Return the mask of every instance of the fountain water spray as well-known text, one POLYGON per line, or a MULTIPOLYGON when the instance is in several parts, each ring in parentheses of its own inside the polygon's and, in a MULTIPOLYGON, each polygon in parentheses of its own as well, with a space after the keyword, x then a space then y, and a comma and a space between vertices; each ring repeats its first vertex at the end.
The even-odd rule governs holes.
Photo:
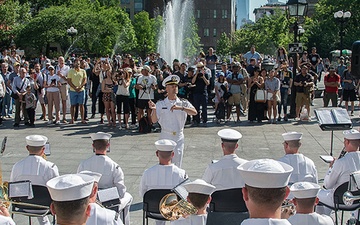
POLYGON ((185 33, 187 28, 190 24, 191 18, 193 15, 193 0, 172 0, 167 3, 165 11, 163 16, 164 20, 164 25, 160 33, 158 45, 158 51, 165 60, 170 64, 171 64, 174 59, 179 59, 180 61, 184 61, 184 43, 185 33))

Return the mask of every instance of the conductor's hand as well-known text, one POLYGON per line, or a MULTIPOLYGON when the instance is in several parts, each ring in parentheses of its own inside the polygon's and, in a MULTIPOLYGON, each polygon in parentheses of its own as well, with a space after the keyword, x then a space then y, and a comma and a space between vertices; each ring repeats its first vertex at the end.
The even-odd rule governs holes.
POLYGON ((149 99, 148 104, 150 109, 152 110, 156 110, 156 104, 150 100, 149 99))
POLYGON ((170 110, 172 112, 175 110, 180 110, 184 107, 181 106, 175 105, 173 105, 170 110))
POLYGON ((9 212, 7 208, 3 206, 0 206, 0 215, 2 215, 6 217, 10 217, 10 216, 9 212))

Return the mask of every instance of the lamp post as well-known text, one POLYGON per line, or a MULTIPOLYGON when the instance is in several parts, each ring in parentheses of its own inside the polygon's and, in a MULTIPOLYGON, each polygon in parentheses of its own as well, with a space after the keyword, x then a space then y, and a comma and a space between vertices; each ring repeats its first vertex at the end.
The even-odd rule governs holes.
POLYGON ((334 17, 340 24, 340 30, 339 34, 340 38, 340 56, 342 56, 343 44, 343 38, 345 34, 344 29, 344 25, 351 16, 351 13, 349 11, 343 12, 344 11, 339 11, 334 13, 334 17))
MULTIPOLYGON (((295 20, 293 27, 294 39, 294 43, 298 43, 298 36, 301 34, 299 33, 305 30, 300 26, 299 25, 299 17, 302 17, 306 15, 307 11, 307 6, 308 4, 306 0, 289 0, 286 4, 288 9, 288 14, 289 18, 294 16, 295 20)), ((295 118, 297 117, 296 112, 296 90, 295 85, 292 85, 291 92, 291 96, 290 113, 287 118, 295 118)), ((293 70, 293 77, 297 76, 298 58, 298 53, 294 53, 293 56, 294 61, 293 70)))
POLYGON ((73 44, 74 35, 75 36, 76 36, 78 32, 77 29, 75 29, 72 25, 68 30, 67 28, 67 33, 71 38, 71 44, 73 44))

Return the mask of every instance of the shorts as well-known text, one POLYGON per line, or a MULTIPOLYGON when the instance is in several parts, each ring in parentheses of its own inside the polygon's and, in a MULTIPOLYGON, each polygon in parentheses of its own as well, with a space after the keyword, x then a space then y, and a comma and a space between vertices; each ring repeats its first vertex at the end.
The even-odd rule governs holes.
POLYGON ((42 87, 41 91, 38 91, 38 95, 37 95, 39 103, 42 104, 46 104, 44 99, 45 95, 45 91, 42 87))
POLYGON ((103 92, 102 101, 105 102, 112 102, 112 94, 114 93, 110 92, 103 92))
MULTIPOLYGON (((149 103, 148 105, 149 100, 147 99, 138 99, 137 103, 137 107, 140 109, 149 109, 149 103)), ((150 100, 153 101, 153 99, 150 100)))
POLYGON ((356 94, 355 89, 351 90, 347 90, 343 89, 343 101, 354 101, 358 100, 356 98, 356 94))
POLYGON ((85 101, 85 90, 79 92, 71 91, 70 92, 70 102, 72 106, 76 105, 78 104, 83 105, 85 101))
POLYGON ((240 97, 241 94, 239 93, 235 93, 237 94, 231 94, 233 95, 229 97, 228 101, 228 105, 240 105, 241 98, 240 97))
POLYGON ((309 106, 310 104, 310 94, 307 95, 304 93, 297 92, 296 95, 296 106, 298 107, 302 107, 304 105, 309 106))
POLYGON ((66 84, 62 84, 60 88, 59 86, 61 99, 62 100, 64 101, 67 100, 68 92, 68 85, 65 83, 66 84))

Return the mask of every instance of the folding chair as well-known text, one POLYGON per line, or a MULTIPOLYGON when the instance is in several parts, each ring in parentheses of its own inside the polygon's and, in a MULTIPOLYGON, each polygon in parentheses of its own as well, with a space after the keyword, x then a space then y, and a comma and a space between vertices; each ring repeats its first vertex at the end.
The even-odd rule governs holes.
POLYGON ((157 220, 168 221, 161 214, 159 208, 159 204, 162 198, 167 194, 171 193, 173 192, 169 189, 153 189, 148 191, 144 194, 143 201, 143 225, 148 225, 148 218, 154 219, 157 220))
POLYGON ((353 195, 360 195, 360 192, 358 188, 360 184, 360 183, 356 184, 356 181, 360 181, 360 171, 358 171, 351 174, 350 175, 350 182, 346 182, 341 185, 335 190, 334 195, 334 206, 325 204, 321 202, 319 205, 323 205, 335 211, 335 217, 336 215, 335 221, 336 225, 338 225, 339 224, 338 217, 337 215, 338 211, 342 211, 341 216, 341 222, 340 224, 343 224, 344 212, 345 211, 353 211, 360 208, 359 198, 358 198, 354 200, 352 205, 345 205, 343 198, 345 192, 349 192, 353 195))
POLYGON ((229 189, 216 191, 211 195, 212 199, 210 203, 210 211, 213 212, 248 212, 248 210, 243 199, 242 188, 237 188, 233 189, 229 189))
MULTIPOLYGON (((51 197, 46 186, 35 185, 31 185, 30 181, 22 181, 18 182, 9 182, 9 198, 12 202, 10 212, 13 218, 15 214, 20 214, 26 216, 28 216, 30 225, 32 224, 31 217, 42 217, 51 214, 50 209, 50 205, 52 201, 51 197), (31 197, 28 192, 26 195, 20 193, 17 197, 15 192, 19 192, 19 187, 25 187, 24 184, 29 182, 30 186, 28 187, 32 188, 33 198, 28 199, 31 197)), ((53 224, 55 224, 55 218, 53 215, 53 224)))

